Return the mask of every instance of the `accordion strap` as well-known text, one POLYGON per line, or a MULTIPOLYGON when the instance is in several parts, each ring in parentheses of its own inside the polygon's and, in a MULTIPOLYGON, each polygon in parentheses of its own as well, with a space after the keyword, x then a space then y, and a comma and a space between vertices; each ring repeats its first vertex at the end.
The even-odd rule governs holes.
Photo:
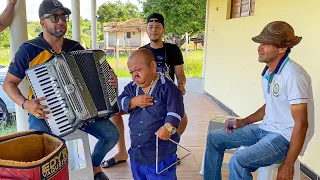
POLYGON ((36 38, 35 38, 31 40, 24 42, 26 43, 37 47, 42 49, 50 51, 52 54, 57 55, 57 54, 53 49, 43 38, 38 37, 36 38))
MULTIPOLYGON (((58 55, 49 44, 47 41, 42 38, 38 37, 37 37, 33 39, 25 42, 26 43, 32 45, 41 49, 50 51, 52 54, 57 55, 58 55)), ((80 43, 79 42, 64 38, 63 45, 65 53, 66 52, 72 51, 75 47, 79 46, 80 43)))

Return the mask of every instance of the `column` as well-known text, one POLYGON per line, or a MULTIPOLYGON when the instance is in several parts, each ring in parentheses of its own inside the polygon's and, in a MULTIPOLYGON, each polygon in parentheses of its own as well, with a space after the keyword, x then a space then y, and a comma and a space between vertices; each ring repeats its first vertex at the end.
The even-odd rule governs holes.
POLYGON ((91 0, 91 26, 92 24, 91 31, 91 35, 92 39, 91 46, 92 49, 97 49, 97 23, 96 10, 97 12, 96 7, 96 0, 91 0))
POLYGON ((80 21, 80 0, 72 0, 71 12, 72 20, 72 39, 76 41, 81 42, 80 21))
MULTIPOLYGON (((10 45, 11 57, 9 58, 13 59, 16 52, 19 48, 21 44, 28 40, 27 25, 26 9, 26 5, 25 0, 18 0, 16 6, 15 5, 14 17, 13 21, 10 26, 10 45)), ((28 116, 27 111, 23 110, 19 105, 16 105, 16 113, 17 131, 29 130, 28 116)), ((25 79, 18 86, 22 94, 26 97, 27 97, 28 93, 28 84, 25 79)))

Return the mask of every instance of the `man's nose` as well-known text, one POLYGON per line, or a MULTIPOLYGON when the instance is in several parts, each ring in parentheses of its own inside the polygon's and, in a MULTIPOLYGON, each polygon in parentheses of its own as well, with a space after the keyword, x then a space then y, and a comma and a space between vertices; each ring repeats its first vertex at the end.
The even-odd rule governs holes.
POLYGON ((156 31, 157 30, 155 26, 154 28, 153 26, 152 31, 156 31))
POLYGON ((133 72, 132 74, 132 78, 135 78, 137 74, 137 72, 133 72))
POLYGON ((58 20, 57 24, 63 24, 67 22, 65 21, 63 21, 61 17, 59 17, 58 20))

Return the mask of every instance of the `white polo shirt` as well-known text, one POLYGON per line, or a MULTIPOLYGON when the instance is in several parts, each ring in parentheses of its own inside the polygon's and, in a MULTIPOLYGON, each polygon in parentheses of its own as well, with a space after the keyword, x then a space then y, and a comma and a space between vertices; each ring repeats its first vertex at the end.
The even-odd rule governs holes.
POLYGON ((290 142, 293 129, 294 125, 294 120, 291 113, 290 105, 295 104, 307 103, 308 107, 308 120, 309 126, 305 143, 300 155, 303 155, 307 145, 314 133, 314 106, 312 88, 311 83, 311 79, 307 72, 300 65, 293 61, 288 57, 283 57, 280 61, 273 73, 269 73, 269 68, 266 66, 262 74, 262 86, 266 103, 265 115, 262 124, 258 125, 262 129, 271 132, 279 133, 284 137, 290 142))

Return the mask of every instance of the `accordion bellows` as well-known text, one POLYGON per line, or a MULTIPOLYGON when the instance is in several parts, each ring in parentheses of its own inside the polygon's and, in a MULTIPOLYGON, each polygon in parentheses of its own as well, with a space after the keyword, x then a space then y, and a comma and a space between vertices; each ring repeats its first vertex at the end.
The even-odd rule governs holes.
POLYGON ((25 131, 0 137, 0 179, 12 178, 15 179, 23 178, 30 179, 53 179, 57 178, 68 179, 68 154, 66 146, 63 140, 58 137, 47 134, 42 132, 32 131, 25 131))

